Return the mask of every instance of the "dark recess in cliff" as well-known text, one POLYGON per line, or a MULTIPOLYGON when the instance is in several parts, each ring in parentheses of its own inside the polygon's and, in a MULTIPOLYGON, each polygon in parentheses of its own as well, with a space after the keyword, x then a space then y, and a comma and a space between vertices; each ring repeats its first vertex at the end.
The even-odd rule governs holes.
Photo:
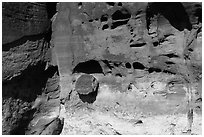
POLYGON ((79 63, 79 65, 78 63, 74 69, 73 68, 73 73, 81 73, 79 72, 88 74, 97 73, 103 73, 103 70, 101 66, 98 61, 94 60, 90 60, 88 61, 79 63))
MULTIPOLYGON (((50 19, 55 15, 57 11, 56 10, 56 6, 57 2, 48 2, 46 3, 47 9, 48 19, 50 19)), ((46 37, 47 41, 50 41, 51 40, 52 30, 51 19, 50 22, 50 26, 47 33, 46 37)))
MULTIPOLYGON (((31 66, 22 72, 22 74, 16 77, 9 81, 3 82, 2 97, 3 95, 4 99, 9 98, 10 98, 18 100, 19 99, 23 101, 23 102, 27 102, 30 103, 34 101, 38 95, 41 95, 46 85, 48 78, 50 78, 57 72, 58 74, 58 68, 55 66, 49 66, 47 70, 43 70, 45 69, 46 62, 41 62, 43 63, 39 63, 35 66, 31 66)), ((29 109, 23 113, 19 113, 21 111, 19 107, 20 106, 12 106, 16 108, 17 109, 15 109, 11 107, 9 113, 14 113, 18 112, 17 116, 11 119, 7 126, 11 125, 14 127, 12 128, 11 129, 10 134, 17 135, 21 135, 25 134, 25 132, 30 121, 31 121, 36 110, 34 109, 29 109)), ((31 106, 26 106, 29 107, 31 106)))
POLYGON ((133 68, 136 69, 143 69, 141 70, 145 69, 145 67, 142 63, 138 62, 134 62, 133 64, 133 68))
MULTIPOLYGON (((33 60, 28 64, 25 59, 25 62, 29 65, 22 69, 19 75, 17 76, 14 75, 10 80, 6 80, 2 81, 2 98, 3 96, 2 105, 3 118, 2 122, 3 128, 2 134, 6 134, 21 135, 25 134, 26 131, 31 120, 35 117, 34 114, 36 111, 35 109, 31 109, 31 107, 36 98, 44 92, 48 79, 53 77, 53 76, 58 70, 57 66, 50 66, 46 68, 47 63, 51 58, 51 56, 48 49, 51 38, 52 33, 51 24, 51 20, 52 16, 56 13, 56 3, 46 3, 46 9, 44 10, 38 8, 36 12, 25 12, 25 14, 37 14, 31 19, 35 18, 41 21, 40 14, 49 16, 44 16, 43 21, 48 22, 45 27, 46 29, 39 31, 41 33, 23 33, 22 37, 18 37, 12 41, 8 41, 7 43, 2 45, 2 51, 5 53, 10 52, 15 55, 15 52, 21 53, 23 49, 31 53, 33 50, 33 56, 27 56, 27 60, 33 60), (32 42, 35 44, 34 47, 25 44, 31 44, 28 42, 32 42), (35 55, 36 51, 43 51, 39 53, 43 55, 35 55), (41 46, 40 44, 44 45, 46 46, 41 46), (26 46, 22 48, 22 45, 26 46), (41 13, 38 15, 39 11, 41 13)), ((37 3, 16 3, 18 4, 13 3, 13 8, 17 8, 14 6, 25 5, 31 5, 38 6, 42 8, 41 6, 45 4, 37 3)), ((15 20, 17 25, 21 26, 22 22, 19 20, 15 20)), ((35 30, 32 26, 29 25, 31 32, 35 30)), ((25 9, 18 9, 19 12, 23 12, 25 9)), ((9 17, 4 16, 5 21, 9 17)), ((15 33, 19 33, 20 29, 15 33)), ((7 59, 6 62, 11 63, 7 59)), ((21 56, 25 56, 23 53, 21 56)), ((4 35, 5 37, 8 35, 4 35)))
POLYGON ((112 19, 115 20, 120 20, 129 19, 131 17, 131 13, 129 13, 129 11, 127 9, 123 8, 122 9, 115 11, 112 15, 112 19))
POLYGON ((146 11, 147 17, 146 15, 147 21, 147 28, 149 31, 150 20, 153 16, 159 14, 159 13, 165 17, 170 23, 172 26, 180 31, 183 31, 186 27, 186 29, 191 30, 192 28, 192 24, 190 22, 189 17, 185 10, 184 5, 183 7, 182 3, 174 2, 167 2, 159 3, 155 2, 157 3, 149 3, 146 11))
POLYGON ((47 79, 47 78, 44 71, 46 64, 45 62, 39 62, 38 64, 34 66, 30 66, 22 72, 20 76, 15 77, 11 80, 7 81, 3 81, 2 86, 3 86, 2 95, 3 97, 7 98, 11 97, 15 99, 17 99, 17 98, 27 102, 31 102, 34 101, 38 94, 40 94, 42 90, 43 87, 44 89, 47 79))
POLYGON ((47 7, 48 18, 51 19, 53 16, 57 11, 56 10, 56 6, 57 2, 48 2, 46 3, 47 7))

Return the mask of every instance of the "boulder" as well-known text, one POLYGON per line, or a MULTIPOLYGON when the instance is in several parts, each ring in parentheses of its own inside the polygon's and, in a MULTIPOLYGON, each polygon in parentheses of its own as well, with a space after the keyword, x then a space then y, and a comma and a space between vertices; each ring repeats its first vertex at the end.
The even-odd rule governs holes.
POLYGON ((97 80, 94 76, 88 74, 84 74, 80 76, 77 80, 75 85, 75 89, 78 93, 83 95, 87 95, 94 92, 97 92, 97 89, 99 84, 97 80))

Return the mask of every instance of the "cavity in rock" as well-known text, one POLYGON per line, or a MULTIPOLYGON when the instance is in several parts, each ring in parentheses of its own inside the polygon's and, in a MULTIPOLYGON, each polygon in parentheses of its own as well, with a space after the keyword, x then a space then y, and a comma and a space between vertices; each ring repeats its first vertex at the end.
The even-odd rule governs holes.
POLYGON ((94 60, 90 60, 88 61, 79 63, 79 65, 78 63, 74 69, 73 68, 73 73, 84 73, 88 74, 97 73, 103 73, 102 67, 101 66, 98 61, 94 60))

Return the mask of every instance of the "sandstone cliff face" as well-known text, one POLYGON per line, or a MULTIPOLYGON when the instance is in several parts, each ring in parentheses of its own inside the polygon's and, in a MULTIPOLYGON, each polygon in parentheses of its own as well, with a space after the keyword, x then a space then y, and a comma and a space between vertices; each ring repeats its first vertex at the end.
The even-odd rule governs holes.
MULTIPOLYGON (((147 110, 148 102, 145 106, 138 106, 141 112, 158 114, 173 114, 175 109, 179 113, 185 112, 186 98, 188 91, 182 89, 189 85, 193 95, 193 102, 200 99, 201 91, 198 87, 202 72, 201 35, 202 30, 201 9, 201 3, 123 3, 118 2, 114 3, 59 3, 57 6, 57 13, 52 24, 52 41, 57 60, 57 64, 59 68, 61 92, 61 100, 66 100, 65 107, 68 113, 71 107, 75 107, 80 101, 74 87, 76 79, 83 73, 94 75, 99 81, 99 83, 106 83, 114 92, 114 89, 121 92, 131 89, 131 85, 140 91, 141 95, 138 101, 142 98, 147 98, 153 101, 151 108, 156 108, 147 110), (155 102, 158 98, 161 102, 155 102), (165 96, 165 100, 162 96, 165 96)), ((200 106, 193 103, 195 108, 200 109, 200 106)))
POLYGON ((63 89, 67 89, 70 82, 69 77, 65 78, 66 76, 76 72, 91 73, 96 73, 91 71, 97 65, 88 65, 90 60, 95 60, 99 62, 102 69, 104 70, 98 73, 110 73, 113 75, 120 75, 126 77, 130 73, 137 77, 144 76, 156 71, 175 75, 185 75, 185 73, 195 73, 189 77, 195 77, 192 79, 200 79, 201 69, 201 41, 201 7, 200 3, 111 3, 59 3, 57 15, 53 22, 53 30, 52 39, 57 58, 57 62, 61 76, 62 94, 67 92, 63 89), (189 57, 190 64, 186 65, 184 60, 189 57), (83 61, 85 65, 81 65, 83 61))
POLYGON ((50 17, 51 13, 48 14, 50 5, 45 3, 2 3, 2 26, 3 30, 2 43, 2 83, 3 87, 2 92, 2 128, 3 134, 57 134, 56 129, 62 122, 58 119, 59 107, 59 89, 57 67, 52 64, 52 56, 50 46, 50 39, 51 35, 50 31, 50 17), (43 97, 43 102, 37 103, 36 102, 43 97), (53 116, 50 116, 51 112, 53 116))
POLYGON ((44 3, 3 3, 2 5, 2 9, 3 13, 2 16, 3 20, 2 22, 4 26, 5 27, 2 27, 3 36, 2 43, 5 44, 11 42, 12 42, 21 38, 24 36, 31 35, 35 35, 43 33, 47 30, 49 29, 49 20, 46 19, 48 18, 46 4, 44 3))
POLYGON ((66 113, 70 114, 76 113, 79 120, 82 113, 80 109, 85 107, 87 102, 91 104, 96 108, 104 110, 106 105, 113 109, 114 101, 122 106, 116 111, 125 111, 130 114, 137 108, 137 112, 149 115, 162 115, 186 112, 186 99, 187 95, 185 90, 189 84, 193 95, 192 106, 198 115, 201 111, 201 105, 202 99, 201 95, 202 67, 202 17, 201 15, 202 7, 201 3, 124 3, 119 2, 95 3, 75 3, 2 3, 2 20, 2 82, 3 86, 2 93, 3 134, 60 134, 63 125, 63 121, 60 117, 62 112, 59 104, 65 105, 66 113), (93 83, 86 84, 80 76, 89 76, 97 80, 99 87, 90 95, 82 96, 76 87, 93 89, 93 83), (135 102, 126 109, 128 101, 135 102))

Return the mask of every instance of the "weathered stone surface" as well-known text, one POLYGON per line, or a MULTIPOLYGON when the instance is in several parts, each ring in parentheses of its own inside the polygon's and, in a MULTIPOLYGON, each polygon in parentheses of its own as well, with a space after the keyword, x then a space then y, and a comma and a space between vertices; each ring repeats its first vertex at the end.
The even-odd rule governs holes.
MULTIPOLYGON (((36 111, 33 117, 28 126, 28 131, 27 129, 26 134, 32 134, 36 135, 43 134, 58 134, 60 133, 54 131, 62 129, 62 124, 59 118, 60 106, 60 101, 59 97, 60 93, 59 86, 59 77, 55 71, 53 77, 48 78, 45 89, 39 97, 37 97, 32 107, 32 109, 36 109, 36 111)), ((54 69, 57 70, 57 69, 58 68, 54 69)))
POLYGON ((98 84, 98 83, 95 77, 91 76, 93 75, 83 74, 85 75, 81 75, 77 80, 75 86, 75 90, 80 94, 85 95, 89 94, 93 92, 97 92, 98 84))
POLYGON ((98 82, 108 83, 121 92, 129 92, 128 87, 131 84, 138 95, 141 102, 146 98, 153 102, 158 99, 166 102, 161 105, 162 109, 158 108, 159 101, 152 105, 157 108, 153 110, 148 104, 141 106, 141 111, 156 112, 162 110, 159 114, 168 113, 177 108, 178 104, 182 103, 178 112, 184 111, 186 93, 185 84, 189 82, 193 93, 193 107, 200 111, 201 107, 200 102, 202 102, 200 83, 202 79, 202 17, 201 19, 202 4, 194 2, 188 3, 132 3, 126 2, 122 3, 118 2, 114 3, 75 3, 58 3, 56 8, 57 12, 53 17, 55 10, 55 4, 49 7, 47 3, 3 3, 3 20, 2 24, 3 34, 2 56, 3 104, 3 134, 59 134, 63 122, 59 120, 60 104, 60 100, 66 101, 66 109, 70 110, 73 108, 77 109, 86 104, 84 102, 92 103, 96 100, 97 92, 98 82), (73 82, 73 76, 82 73, 86 73, 73 82), (50 18, 52 18, 52 32, 50 29, 50 18), (94 78, 96 74, 101 77, 94 78), (50 9, 54 8, 54 12, 50 9), (170 87, 166 86, 170 83, 170 87))
POLYGON ((2 75, 2 79, 3 81, 12 79, 12 78, 22 74, 21 73, 30 66, 34 66, 39 62, 46 62, 46 54, 48 50, 49 45, 47 41, 45 40, 44 36, 37 36, 37 40, 33 39, 35 37, 30 37, 29 39, 19 40, 19 42, 15 42, 8 45, 3 45, 2 60, 2 68, 3 72, 2 75))
POLYGON ((52 66, 53 61, 55 58, 52 54, 50 47, 50 39, 51 35, 50 31, 50 22, 48 12, 47 5, 46 3, 3 3, 3 21, 2 26, 3 30, 2 61, 2 101, 3 105, 2 110, 2 134, 40 134, 43 132, 47 132, 44 134, 59 134, 59 132, 55 132, 61 125, 58 118, 60 109, 60 102, 59 95, 60 95, 58 70, 57 66, 52 66))
MULTIPOLYGON (((53 31, 52 38, 55 49, 59 68, 59 72, 67 78, 79 63, 94 59, 100 61, 107 61, 103 67, 105 74, 108 68, 110 68, 109 74, 123 76, 127 75, 128 70, 123 67, 125 65, 120 65, 128 62, 132 64, 136 62, 140 63, 144 66, 143 70, 150 73, 153 71, 159 71, 172 74, 185 75, 186 71, 182 71, 186 66, 183 59, 187 56, 191 57, 192 62, 188 65, 192 66, 196 62, 197 70, 201 72, 199 61, 192 61, 201 57, 198 49, 201 48, 200 38, 196 36, 201 32, 201 3, 122 3, 122 5, 117 5, 111 6, 106 3, 83 3, 79 5, 76 3, 58 3, 58 13, 55 20, 53 22, 53 31)), ((130 72, 136 75, 144 75, 137 70, 130 72)), ((63 90, 62 93, 67 92, 63 90)))
MULTIPOLYGON (((71 82, 73 75, 83 73, 95 75, 100 72, 104 75, 98 81, 103 83, 107 83, 113 91, 127 92, 128 86, 131 82, 135 87, 136 94, 138 105, 139 111, 143 113, 155 115, 161 115, 177 113, 186 113, 189 97, 194 98, 190 102, 195 105, 194 101, 200 98, 193 96, 196 92, 194 84, 199 82, 202 78, 201 59, 201 36, 202 27, 201 14, 201 3, 181 3, 114 3, 110 4, 106 3, 58 3, 58 12, 52 26, 53 33, 52 38, 55 52, 60 75, 61 75, 60 85, 62 89, 60 99, 67 99, 66 106, 67 111, 80 108, 86 100, 91 100, 91 98, 82 99, 82 93, 88 94, 91 89, 83 86, 87 81, 77 85, 78 80, 76 81, 75 90, 73 90, 71 82), (93 60, 98 61, 102 69, 102 71, 93 71, 100 67, 92 65, 81 65, 93 60), (174 81, 174 85, 170 88, 167 86, 169 81, 174 81), (81 86, 78 90, 76 85, 81 86), (79 94, 75 94, 76 89, 79 94), (188 87, 187 91, 184 87, 188 87)), ((112 93, 108 94, 103 98, 115 98, 111 101, 118 97, 110 97, 112 93)), ((105 88, 102 94, 107 94, 105 88)), ((98 99, 91 101, 92 103, 98 99)))
POLYGON ((3 17, 2 24, 2 44, 4 44, 12 42, 21 38, 24 36, 32 36, 37 35, 43 33, 49 29, 49 22, 48 18, 47 9, 46 3, 21 3, 9 2, 6 2, 2 3, 2 19, 3 17))

